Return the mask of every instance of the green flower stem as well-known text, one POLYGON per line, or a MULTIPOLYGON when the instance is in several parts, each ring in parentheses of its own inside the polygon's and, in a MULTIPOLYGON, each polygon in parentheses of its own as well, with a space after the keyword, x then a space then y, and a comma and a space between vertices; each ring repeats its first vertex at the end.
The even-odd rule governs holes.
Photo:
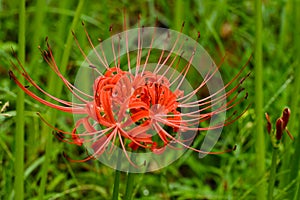
MULTIPOLYGON (((32 49, 30 53, 30 60, 28 66, 29 66, 27 69, 29 74, 34 74, 31 72, 35 72, 37 71, 35 67, 33 66, 37 66, 40 59, 38 46, 39 46, 41 41, 43 32, 44 26, 43 21, 45 13, 46 8, 44 0, 37 0, 35 8, 33 26, 30 26, 34 28, 33 29, 33 37, 31 37, 31 41, 26 41, 31 45, 32 49), (38 27, 40 28, 35 28, 38 27)), ((29 161, 31 161, 36 157, 37 153, 35 152, 36 148, 31 148, 36 145, 36 136, 40 134, 37 130, 27 130, 33 134, 28 134, 28 146, 32 147, 26 150, 26 157, 27 155, 29 161)), ((35 124, 39 126, 39 121, 35 121, 35 124)), ((36 77, 37 76, 41 75, 39 73, 35 73, 36 77)), ((34 119, 38 119, 35 115, 34 119)))
MULTIPOLYGON (((264 117, 263 108, 263 86, 262 53, 262 0, 255 0, 255 31, 256 29, 255 36, 255 54, 254 52, 255 60, 255 102, 256 124, 255 148, 256 152, 256 164, 257 182, 262 179, 265 173, 265 137, 263 129, 263 115, 264 117)), ((266 191, 265 183, 260 184, 257 190, 257 200, 264 200, 266 197, 265 191, 266 191)))
MULTIPOLYGON (((77 7, 68 35, 67 40, 60 65, 60 70, 63 75, 66 71, 67 66, 71 50, 72 44, 73 39, 71 31, 74 30, 79 21, 79 19, 81 15, 81 11, 83 7, 84 3, 84 0, 80 0, 77 7)), ((45 157, 45 161, 43 164, 41 182, 39 190, 39 199, 42 200, 44 195, 47 178, 48 171, 48 167, 50 162, 50 158, 53 151, 53 147, 52 136, 53 135, 49 134, 46 136, 47 140, 45 157)), ((51 92, 55 91, 55 94, 58 98, 61 93, 62 89, 62 85, 63 86, 61 81, 55 81, 57 80, 53 78, 51 79, 50 77, 49 90, 51 92)), ((51 124, 56 118, 56 110, 51 110, 48 116, 48 119, 52 119, 50 121, 51 124)))
POLYGON ((118 200, 119 192, 120 181, 120 177, 121 171, 117 170, 120 169, 121 165, 122 156, 122 152, 120 151, 118 151, 117 162, 117 166, 115 170, 115 175, 114 186, 113 191, 112 200, 118 200))
POLYGON ((269 184, 268 191, 268 200, 272 200, 273 198, 273 193, 275 181, 276 171, 277 164, 278 152, 278 148, 276 147, 273 148, 272 156, 272 160, 270 172, 269 184))
POLYGON ((299 177, 298 175, 298 180, 297 185, 298 183, 297 188, 297 190, 295 194, 295 197, 297 197, 293 199, 300 199, 300 187, 299 189, 300 186, 300 182, 299 177))
POLYGON ((127 176, 126 190, 125 193, 124 200, 131 200, 132 198, 133 191, 134 187, 134 178, 135 174, 129 172, 128 171, 127 176))
POLYGON ((120 177, 121 172, 120 171, 116 169, 115 171, 115 175, 114 186, 113 191, 112 200, 118 200, 119 193, 120 177))
POLYGON ((183 7, 184 2, 181 0, 176 0, 175 4, 174 9, 175 28, 176 30, 180 30, 181 26, 184 21, 183 19, 184 11, 183 7))
MULTIPOLYGON (((295 67, 295 72, 294 76, 295 78, 292 91, 293 95, 292 94, 291 111, 291 115, 290 119, 289 126, 291 133, 296 134, 298 133, 298 135, 295 135, 296 141, 294 154, 292 155, 291 164, 291 169, 289 178, 289 182, 293 181, 293 179, 299 177, 298 173, 300 168, 299 166, 300 162, 299 154, 300 156, 300 138, 299 131, 297 131, 299 109, 300 95, 300 61, 300 28, 297 24, 294 29, 294 44, 295 49, 294 52, 294 57, 296 62, 295 67)), ((298 0, 294 0, 294 2, 295 24, 299 22, 300 18, 300 1, 298 0)), ((291 197, 289 198, 296 197, 296 191, 293 191, 291 197)), ((300 191, 298 186, 298 196, 300 196, 300 191)), ((298 178, 297 184, 300 185, 300 182, 298 178)))
MULTIPOLYGON (((283 58, 285 57, 285 50, 290 47, 288 42, 288 38, 290 38, 293 33, 292 30, 295 30, 295 12, 294 0, 287 0, 286 3, 283 15, 282 26, 279 39, 279 44, 278 51, 279 49, 279 54, 277 57, 282 61, 278 62, 278 67, 282 66, 283 62, 283 58)), ((283 143, 285 150, 285 155, 283 160, 282 161, 282 165, 280 169, 279 183, 279 187, 280 189, 284 189, 287 185, 291 183, 289 179, 289 174, 286 173, 290 170, 292 151, 294 147, 295 146, 291 145, 291 140, 287 138, 283 139, 283 143)), ((291 84, 292 87, 291 87, 290 91, 292 91, 289 95, 291 98, 293 103, 290 105, 291 111, 291 119, 295 119, 295 114, 294 109, 296 109, 294 103, 295 105, 295 94, 297 97, 297 94, 294 89, 298 87, 296 83, 295 84, 291 84)), ((288 125, 290 130, 294 134, 293 130, 291 128, 293 125, 293 120, 290 120, 288 125)))
MULTIPOLYGON (((16 108, 16 132, 15 155, 15 180, 14 184, 15 194, 15 199, 24 199, 24 143, 24 92, 20 89, 18 89, 17 103, 16 108)), ((25 0, 20 0, 19 5, 19 20, 18 45, 19 43, 18 50, 18 56, 21 63, 25 64, 25 26, 26 28, 25 0)), ((20 76, 19 80, 22 85, 24 82, 24 77, 20 76)))
MULTIPOLYGON (((38 47, 42 38, 42 33, 44 33, 40 30, 43 28, 43 22, 46 11, 45 1, 43 0, 37 0, 35 12, 34 19, 33 23, 34 31, 32 39, 32 47, 31 60, 29 64, 29 66, 35 66, 40 58, 37 56, 39 51, 38 47)), ((33 69, 32 67, 31 69, 33 69)))

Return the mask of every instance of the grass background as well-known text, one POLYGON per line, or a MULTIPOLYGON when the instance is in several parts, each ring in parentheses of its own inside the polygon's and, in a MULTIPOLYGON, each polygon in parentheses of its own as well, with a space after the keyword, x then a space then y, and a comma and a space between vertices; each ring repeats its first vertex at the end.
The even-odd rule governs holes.
MULTIPOLYGON (((17 117, 17 103, 22 104, 23 99, 13 81, 9 80, 8 71, 11 67, 10 61, 16 61, 12 54, 12 48, 16 51, 32 78, 51 93, 66 99, 70 98, 66 89, 60 89, 61 85, 42 58, 37 47, 45 48, 46 44, 44 40, 48 37, 56 59, 65 75, 72 82, 83 59, 72 38, 70 30, 74 30, 83 49, 88 51, 88 46, 80 20, 84 21, 91 36, 95 40, 99 38, 105 39, 110 36, 109 28, 112 24, 114 34, 123 30, 123 8, 126 7, 129 27, 136 27, 139 13, 141 16, 141 25, 153 26, 157 16, 160 26, 178 30, 184 20, 185 24, 183 32, 193 38, 197 38, 197 31, 201 32, 200 43, 218 64, 226 52, 228 56, 221 70, 224 82, 229 81, 247 61, 251 55, 258 55, 255 46, 258 37, 262 42, 262 69, 259 73, 262 77, 263 112, 259 113, 268 112, 273 123, 281 114, 282 109, 287 106, 291 108, 292 118, 289 126, 296 139, 293 143, 284 135, 284 144, 280 146, 274 194, 275 199, 292 199, 298 188, 298 179, 299 164, 294 153, 298 142, 297 138, 298 132, 299 88, 298 77, 300 53, 299 30, 296 25, 299 18, 299 1, 293 0, 263 1, 261 6, 262 14, 262 32, 256 34, 257 26, 256 9, 253 1, 218 0, 214 1, 165 1, 136 1, 73 1, 69 0, 63 1, 16 1, 1 0, 0 5, 0 132, 0 199, 111 199, 115 171, 94 160, 83 163, 71 163, 62 156, 63 151, 73 158, 86 156, 82 149, 61 142, 55 139, 36 114, 37 111, 50 118, 56 126, 64 130, 71 130, 73 125, 72 116, 61 112, 56 112, 36 102, 26 95, 24 101, 24 116, 17 117), (21 189, 22 185, 22 169, 24 169, 24 194, 21 189), (22 123, 24 123, 24 150, 22 140, 22 123), (26 5, 26 13, 22 14, 20 5, 26 5), (16 125, 21 126, 17 132, 16 125), (26 40, 21 42, 24 35, 26 40)), ((156 172, 143 174, 136 177, 136 184, 134 189, 135 199, 254 199, 260 187, 268 184, 272 150, 271 142, 264 127, 265 144, 262 164, 266 169, 261 177, 257 176, 257 151, 254 147, 257 143, 257 137, 255 104, 257 100, 255 87, 257 74, 253 73, 245 84, 249 94, 248 103, 253 103, 242 118, 235 123, 225 128, 215 150, 223 150, 237 143, 237 150, 231 153, 199 159, 197 153, 189 152, 171 165, 156 172)), ((124 193, 126 176, 122 173, 120 191, 124 193)), ((256 63, 254 56, 247 68, 253 71, 256 63)), ((244 109, 246 105, 241 105, 240 110, 244 109)))

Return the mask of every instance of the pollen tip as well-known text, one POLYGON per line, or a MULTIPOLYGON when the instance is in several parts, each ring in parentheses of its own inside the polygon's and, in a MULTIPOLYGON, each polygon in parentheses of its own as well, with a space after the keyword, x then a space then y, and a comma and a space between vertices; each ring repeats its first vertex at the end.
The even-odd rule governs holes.
POLYGON ((185 25, 185 21, 183 21, 182 26, 183 28, 185 25))
POLYGON ((16 52, 15 51, 13 48, 14 47, 11 47, 12 53, 15 57, 16 56, 16 52))
POLYGON ((112 33, 113 25, 110 25, 109 29, 110 33, 111 31, 112 33))
POLYGON ((10 70, 8 71, 10 78, 10 80, 15 79, 15 77, 14 73, 10 70))
POLYGON ((46 36, 45 39, 46 42, 48 42, 48 36, 46 36))
POLYGON ((240 88, 238 91, 238 93, 240 93, 246 89, 244 88, 240 88))
POLYGON ((85 25, 84 21, 81 21, 82 26, 86 26, 85 25))
POLYGON ((201 36, 201 34, 199 30, 198 33, 198 40, 201 36))
POLYGON ((247 77, 249 77, 250 76, 252 72, 250 71, 249 71, 246 76, 247 77))
POLYGON ((237 145, 233 145, 235 146, 231 149, 234 151, 237 149, 237 145))
POLYGON ((244 98, 247 99, 248 97, 248 93, 247 91, 244 98))
POLYGON ((64 157, 68 160, 70 160, 69 156, 67 156, 67 154, 63 151, 62 153, 63 157, 64 157))

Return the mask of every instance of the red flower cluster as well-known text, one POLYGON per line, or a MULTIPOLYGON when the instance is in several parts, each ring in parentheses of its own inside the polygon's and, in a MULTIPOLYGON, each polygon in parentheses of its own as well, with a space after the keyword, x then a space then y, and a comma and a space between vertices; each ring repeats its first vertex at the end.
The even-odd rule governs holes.
MULTIPOLYGON (((175 149, 179 146, 207 154, 215 154, 223 152, 204 152, 189 146, 186 142, 191 143, 195 135, 186 137, 185 132, 192 131, 196 132, 221 128, 232 123, 242 115, 230 116, 225 122, 207 127, 199 127, 199 123, 210 120, 213 116, 223 113, 239 104, 244 99, 237 96, 244 90, 240 86, 249 75, 239 78, 246 65, 242 69, 231 81, 224 86, 222 90, 228 89, 227 93, 216 92, 205 98, 193 101, 188 101, 194 96, 212 79, 218 68, 207 74, 202 82, 193 91, 188 93, 180 88, 189 70, 193 56, 177 75, 165 76, 166 72, 173 68, 174 59, 164 73, 162 67, 158 67, 151 71, 146 69, 147 62, 151 49, 148 54, 143 68, 138 68, 143 65, 139 62, 142 53, 138 52, 138 60, 135 74, 130 70, 126 71, 122 70, 119 60, 114 60, 116 64, 113 68, 107 66, 103 74, 99 72, 99 76, 95 80, 92 87, 93 95, 85 94, 73 85, 61 74, 53 56, 50 46, 47 41, 48 50, 42 51, 44 58, 51 68, 61 79, 70 91, 81 103, 71 102, 59 99, 46 92, 33 81, 20 62, 19 66, 13 65, 16 70, 33 86, 46 95, 63 105, 55 104, 45 100, 20 83, 12 71, 8 71, 11 79, 27 94, 41 103, 58 110, 83 116, 77 121, 71 134, 53 127, 57 132, 56 136, 62 141, 78 145, 89 143, 93 151, 92 155, 82 161, 101 156, 106 151, 112 151, 117 147, 121 147, 131 165, 137 166, 131 161, 128 151, 146 150, 157 154, 164 152, 166 146, 175 149), (229 97, 233 97, 224 104, 214 110, 210 108, 219 104, 229 97), (189 112, 184 112, 185 108, 200 108, 189 112), (79 127, 83 128, 84 132, 79 132, 79 127), (232 88, 228 87, 237 82, 232 88)), ((163 61, 164 50, 157 62, 162 65, 168 61, 172 52, 166 55, 163 61)), ((93 64, 87 58, 80 47, 79 48, 92 68, 93 64)), ((86 34, 91 46, 95 50, 88 34, 86 34)), ((176 40, 174 46, 178 45, 176 40)))

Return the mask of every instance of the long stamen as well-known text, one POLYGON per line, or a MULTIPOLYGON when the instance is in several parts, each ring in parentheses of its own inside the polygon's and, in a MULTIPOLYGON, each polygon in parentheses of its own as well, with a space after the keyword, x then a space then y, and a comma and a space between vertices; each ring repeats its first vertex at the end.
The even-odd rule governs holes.
POLYGON ((147 56, 145 62, 143 66, 143 68, 141 72, 141 75, 143 75, 147 65, 149 59, 153 44, 155 37, 156 31, 156 27, 154 27, 154 28, 151 41, 147 56))
POLYGON ((137 74, 138 76, 141 61, 142 53, 142 43, 141 36, 142 38, 141 34, 140 21, 141 15, 139 15, 138 20, 138 27, 137 32, 138 30, 138 44, 137 53, 136 64, 136 68, 135 77, 137 77, 137 74))
POLYGON ((58 76, 64 83, 70 92, 81 101, 83 102, 87 102, 77 94, 74 92, 76 91, 83 95, 84 96, 92 99, 93 97, 83 92, 70 83, 69 82, 65 77, 64 79, 64 77, 59 70, 54 58, 51 48, 48 42, 48 40, 46 40, 48 49, 48 51, 41 51, 44 57, 44 58, 50 67, 58 76))
POLYGON ((116 67, 118 67, 116 55, 115 51, 114 36, 112 34, 112 28, 114 27, 110 26, 109 30, 111 37, 111 44, 112 50, 114 61, 116 67))
MULTIPOLYGON (((175 47, 176 47, 179 40, 181 36, 183 30, 184 24, 185 23, 183 23, 179 34, 177 36, 173 46, 172 47, 169 53, 164 61, 161 65, 161 66, 157 68, 154 72, 154 73, 158 73, 165 64, 169 59, 172 54, 173 54, 175 47)), ((177 51, 179 52, 181 48, 177 51)), ((183 43, 182 44, 183 46, 183 43)))
MULTIPOLYGON (((101 57, 93 44, 92 40, 91 40, 90 36, 87 31, 85 25, 83 21, 82 24, 84 28, 85 33, 91 47, 93 51, 96 55, 99 60, 103 65, 106 69, 109 69, 109 66, 105 63, 101 57)), ((97 72, 100 74, 98 75, 102 75, 102 73, 97 70, 97 72)))
POLYGON ((13 73, 12 71, 9 71, 10 78, 27 94, 36 100, 43 104, 56 109, 66 112, 71 113, 82 114, 86 114, 86 110, 84 108, 78 107, 68 107, 60 106, 56 104, 54 104, 43 99, 39 97, 25 87, 21 84, 13 73))
POLYGON ((194 148, 185 144, 179 140, 175 138, 166 131, 158 124, 156 125, 159 127, 160 131, 161 131, 168 137, 177 143, 188 149, 190 149, 199 153, 205 154, 209 154, 216 155, 221 154, 235 150, 235 146, 233 149, 226 150, 221 152, 208 152, 197 149, 194 148))
POLYGON ((126 18, 126 11, 124 8, 124 23, 123 21, 125 34, 126 49, 127 59, 128 71, 131 75, 131 71, 130 58, 129 48, 128 39, 128 33, 126 23, 127 25, 126 18))

